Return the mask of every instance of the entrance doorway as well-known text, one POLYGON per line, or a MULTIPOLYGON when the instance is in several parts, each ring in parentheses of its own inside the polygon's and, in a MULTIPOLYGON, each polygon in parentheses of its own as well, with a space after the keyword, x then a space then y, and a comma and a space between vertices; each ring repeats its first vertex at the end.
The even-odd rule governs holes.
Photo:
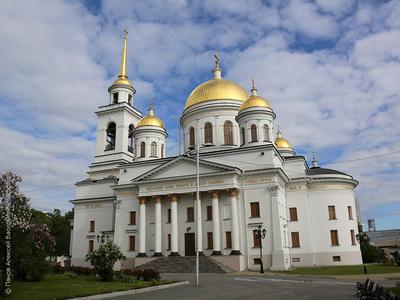
POLYGON ((195 233, 185 233, 185 256, 193 256, 196 254, 195 251, 195 233))

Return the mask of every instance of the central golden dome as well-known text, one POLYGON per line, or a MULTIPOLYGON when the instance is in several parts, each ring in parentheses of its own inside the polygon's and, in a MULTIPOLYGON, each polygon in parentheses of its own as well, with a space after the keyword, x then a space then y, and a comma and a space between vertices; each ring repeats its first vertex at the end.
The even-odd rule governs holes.
POLYGON ((223 79, 215 79, 215 78, 201 84, 194 89, 189 96, 186 103, 185 108, 186 109, 196 104, 208 101, 226 99, 239 100, 243 102, 249 97, 246 91, 239 85, 232 81, 223 79))

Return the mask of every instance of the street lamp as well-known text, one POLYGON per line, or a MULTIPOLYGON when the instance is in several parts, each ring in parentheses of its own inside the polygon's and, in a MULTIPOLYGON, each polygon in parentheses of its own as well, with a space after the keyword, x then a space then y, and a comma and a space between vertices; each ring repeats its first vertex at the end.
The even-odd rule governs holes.
POLYGON ((101 235, 98 235, 96 236, 97 242, 103 244, 104 242, 109 240, 109 236, 104 234, 105 233, 101 232, 101 235))
MULTIPOLYGON (((365 242, 365 238, 364 233, 361 233, 356 235, 356 238, 360 245, 361 254, 362 254, 361 245, 361 241, 365 242)), ((366 266, 364 262, 363 255, 362 256, 362 260, 364 272, 364 274, 367 274, 367 270, 366 266)))
POLYGON ((262 254, 262 239, 265 239, 267 230, 264 228, 265 229, 260 229, 263 227, 260 225, 258 225, 256 233, 257 238, 260 240, 260 273, 264 273, 263 265, 262 254))

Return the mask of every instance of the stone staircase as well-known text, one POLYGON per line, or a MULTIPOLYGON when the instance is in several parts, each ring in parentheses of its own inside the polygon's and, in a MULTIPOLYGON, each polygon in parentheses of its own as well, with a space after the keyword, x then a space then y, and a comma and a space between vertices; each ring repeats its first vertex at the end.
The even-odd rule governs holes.
MULTIPOLYGON (((196 256, 169 256, 167 257, 161 257, 144 264, 138 266, 135 268, 142 269, 154 269, 162 273, 195 273, 196 269, 196 256)), ((205 256, 199 256, 199 273, 226 273, 226 269, 221 266, 211 259, 205 256)))

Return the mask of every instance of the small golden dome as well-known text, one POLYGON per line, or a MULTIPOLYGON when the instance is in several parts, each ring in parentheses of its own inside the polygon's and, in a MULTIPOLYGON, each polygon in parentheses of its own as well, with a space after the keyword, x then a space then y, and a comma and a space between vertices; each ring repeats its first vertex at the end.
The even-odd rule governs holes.
POLYGON ((291 145, 285 138, 281 137, 276 137, 275 142, 275 146, 276 144, 277 148, 283 148, 292 149, 292 146, 291 145))
POLYGON ((117 79, 113 82, 112 86, 113 85, 126 85, 131 87, 133 86, 130 80, 126 77, 121 77, 117 79))
POLYGON ((271 110, 271 106, 268 100, 261 97, 257 95, 252 95, 241 105, 240 110, 242 110, 253 107, 259 107, 270 108, 271 110))
POLYGON ((164 124, 163 123, 159 118, 155 116, 148 115, 144 117, 138 122, 137 127, 146 126, 154 126, 164 128, 164 124))
POLYGON ((147 115, 141 119, 139 121, 136 127, 149 126, 154 126, 162 128, 164 128, 164 125, 160 118, 154 115, 153 104, 153 100, 151 96, 150 101, 149 110, 147 115))
POLYGON ((279 130, 279 126, 278 124, 278 128, 277 135, 275 140, 275 144, 277 147, 278 148, 293 149, 291 145, 282 135, 281 131, 279 130))
POLYGON ((247 92, 239 85, 234 82, 229 80, 219 79, 212 79, 201 84, 192 91, 188 98, 186 103, 185 108, 186 109, 196 104, 208 101, 226 99, 239 100, 243 102, 248 98, 247 92))

